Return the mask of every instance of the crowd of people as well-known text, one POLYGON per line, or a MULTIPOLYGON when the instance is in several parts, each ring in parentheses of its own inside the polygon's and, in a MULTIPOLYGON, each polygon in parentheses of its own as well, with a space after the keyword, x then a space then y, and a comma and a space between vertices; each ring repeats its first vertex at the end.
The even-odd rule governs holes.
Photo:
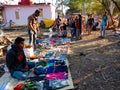
MULTIPOLYGON (((24 46, 24 41, 26 40, 20 37, 17 37, 15 40, 15 41, 11 48, 7 53, 6 60, 6 64, 8 68, 10 73, 11 73, 11 76, 20 79, 24 79, 28 76, 29 72, 29 70, 35 66, 35 63, 33 62, 31 63, 26 61, 26 57, 23 50, 24 46)), ((70 28, 71 38, 76 38, 74 39, 78 40, 82 39, 82 33, 84 33, 82 29, 84 29, 85 29, 85 32, 87 32, 89 36, 94 27, 95 29, 95 25, 98 26, 98 23, 96 23, 94 18, 93 17, 91 13, 90 15, 89 13, 88 18, 82 18, 84 17, 80 14, 79 14, 72 17, 68 20, 70 28), (84 28, 83 28, 83 24, 84 24, 84 28)), ((39 30, 38 20, 38 16, 39 16, 41 12, 38 10, 36 10, 33 14, 28 17, 28 29, 29 43, 31 46, 32 44, 35 50, 36 46, 36 40, 38 44, 39 42, 39 40, 37 40, 37 34, 39 30)), ((56 30, 57 34, 64 38, 67 37, 67 26, 68 26, 67 22, 62 21, 62 20, 59 15, 58 15, 55 21, 55 23, 54 27, 56 27, 56 30)), ((107 25, 108 17, 106 11, 102 17, 100 25, 100 37, 103 38, 105 37, 105 33, 107 25)))
POLYGON ((67 22, 62 20, 58 14, 58 16, 55 21, 54 28, 56 28, 56 31, 59 35, 61 32, 61 36, 66 37, 67 37, 67 26, 70 27, 70 31, 69 29, 71 36, 71 38, 76 38, 74 39, 78 40, 82 39, 82 34, 87 32, 89 36, 93 30, 97 30, 97 26, 100 30, 100 37, 103 38, 105 37, 105 32, 107 27, 108 21, 108 17, 106 11, 105 13, 102 17, 100 21, 98 17, 93 17, 93 15, 91 14, 87 14, 89 15, 84 16, 80 14, 78 14, 74 15, 69 18, 68 18, 67 22))

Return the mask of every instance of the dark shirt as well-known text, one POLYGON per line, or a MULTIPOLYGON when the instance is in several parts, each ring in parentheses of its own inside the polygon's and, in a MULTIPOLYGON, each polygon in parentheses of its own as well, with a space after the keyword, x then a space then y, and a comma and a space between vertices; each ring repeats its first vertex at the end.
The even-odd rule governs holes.
POLYGON ((93 18, 89 18, 88 21, 88 25, 93 25, 94 21, 94 19, 93 18))
POLYGON ((80 30, 82 27, 82 16, 80 14, 79 18, 80 30))
POLYGON ((57 18, 56 21, 56 25, 59 26, 60 26, 61 19, 59 18, 57 18))
POLYGON ((18 71, 22 71, 20 70, 23 69, 26 65, 26 58, 23 50, 19 50, 15 44, 14 43, 11 47, 11 48, 8 52, 6 56, 6 64, 10 72, 14 71, 14 70, 18 71))
POLYGON ((63 25, 63 30, 66 30, 66 24, 63 25))
POLYGON ((75 28, 75 21, 74 21, 72 22, 71 23, 71 28, 75 28))

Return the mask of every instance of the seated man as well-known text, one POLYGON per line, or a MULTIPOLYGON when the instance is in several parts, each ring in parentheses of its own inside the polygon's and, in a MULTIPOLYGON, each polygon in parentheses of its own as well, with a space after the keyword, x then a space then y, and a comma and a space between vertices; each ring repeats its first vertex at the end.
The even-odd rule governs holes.
POLYGON ((23 80, 27 78, 30 72, 30 69, 34 67, 35 67, 35 62, 26 62, 26 57, 23 50, 24 46, 24 41, 26 40, 20 37, 17 37, 15 40, 14 44, 12 45, 10 50, 7 52, 6 59, 6 64, 8 68, 10 73, 11 73, 11 76, 18 79, 23 80))

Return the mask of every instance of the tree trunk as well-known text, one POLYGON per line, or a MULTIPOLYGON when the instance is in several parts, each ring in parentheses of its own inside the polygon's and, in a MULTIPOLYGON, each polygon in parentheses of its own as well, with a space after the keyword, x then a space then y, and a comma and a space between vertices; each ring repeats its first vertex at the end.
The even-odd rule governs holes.
POLYGON ((104 1, 105 0, 99 1, 101 0, 98 0, 103 6, 107 12, 110 17, 111 21, 110 25, 113 25, 114 28, 114 24, 112 15, 109 8, 108 7, 104 1))
POLYGON ((120 28, 120 18, 119 16, 118 28, 120 28))
POLYGON ((112 0, 111 0, 115 5, 120 12, 120 7, 117 2, 118 1, 112 0))
POLYGON ((109 26, 111 26, 111 28, 115 28, 113 18, 111 13, 110 10, 107 10, 108 13, 110 17, 111 22, 109 22, 109 26))
POLYGON ((82 2, 82 13, 84 16, 86 11, 85 10, 85 4, 86 3, 82 2))
MULTIPOLYGON (((120 12, 120 7, 117 2, 118 1, 112 0, 111 0, 115 5, 120 12)), ((120 27, 120 20, 119 18, 118 27, 120 27)), ((120 19, 120 16, 119 17, 120 19)))

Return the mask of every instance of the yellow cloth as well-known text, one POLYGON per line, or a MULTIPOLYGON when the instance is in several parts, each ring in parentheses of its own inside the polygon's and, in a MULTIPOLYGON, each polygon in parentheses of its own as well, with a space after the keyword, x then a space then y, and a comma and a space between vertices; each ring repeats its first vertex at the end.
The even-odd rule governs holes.
POLYGON ((51 20, 51 19, 44 18, 43 21, 45 25, 46 28, 48 28, 54 24, 55 20, 51 20))

